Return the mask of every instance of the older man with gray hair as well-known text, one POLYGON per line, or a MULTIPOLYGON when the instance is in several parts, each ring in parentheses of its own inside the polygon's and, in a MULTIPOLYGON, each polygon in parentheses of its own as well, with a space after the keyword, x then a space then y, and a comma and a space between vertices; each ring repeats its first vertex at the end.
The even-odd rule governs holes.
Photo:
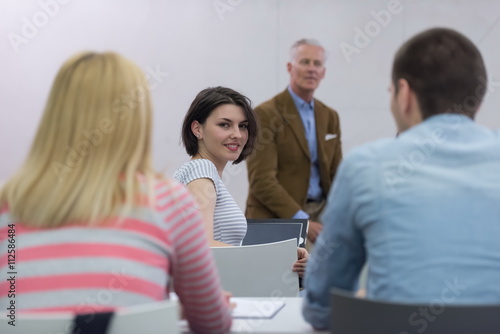
POLYGON ((290 85, 282 92, 254 109, 258 115, 261 131, 254 154, 247 159, 249 185, 246 213, 247 218, 305 218, 310 219, 308 238, 313 243, 323 227, 318 219, 323 207, 338 165, 342 157, 339 119, 336 111, 314 98, 314 94, 325 74, 326 51, 315 39, 301 39, 293 44, 290 51, 291 58, 286 67, 290 76, 290 85))

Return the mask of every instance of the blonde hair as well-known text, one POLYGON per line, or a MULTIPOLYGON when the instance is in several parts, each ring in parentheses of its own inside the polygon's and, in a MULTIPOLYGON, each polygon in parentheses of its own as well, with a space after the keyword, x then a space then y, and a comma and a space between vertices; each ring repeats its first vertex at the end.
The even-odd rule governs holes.
POLYGON ((149 90, 145 76, 138 66, 118 54, 110 52, 100 53, 85 52, 74 56, 64 63, 55 78, 43 116, 26 162, 15 176, 7 182, 0 192, 0 206, 7 203, 13 217, 26 225, 34 227, 56 227, 77 222, 91 224, 117 214, 119 207, 132 208, 141 192, 141 184, 146 186, 151 204, 155 174, 152 167, 150 135, 151 131, 152 113, 149 90), (138 178, 146 179, 145 183, 138 178))

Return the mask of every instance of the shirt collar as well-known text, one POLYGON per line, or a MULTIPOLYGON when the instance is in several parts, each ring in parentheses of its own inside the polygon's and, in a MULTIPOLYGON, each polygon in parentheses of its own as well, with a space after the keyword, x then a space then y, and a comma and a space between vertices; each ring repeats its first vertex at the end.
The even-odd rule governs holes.
POLYGON ((287 88, 294 102, 298 109, 300 109, 307 105, 308 106, 313 110, 314 110, 314 99, 312 99, 310 103, 307 102, 300 97, 296 94, 293 91, 289 85, 287 88))
POLYGON ((469 123, 475 122, 472 119, 467 116, 462 114, 448 113, 440 113, 442 114, 437 114, 433 115, 422 121, 423 124, 423 122, 434 123, 448 123, 457 126, 455 125, 466 122, 469 123))

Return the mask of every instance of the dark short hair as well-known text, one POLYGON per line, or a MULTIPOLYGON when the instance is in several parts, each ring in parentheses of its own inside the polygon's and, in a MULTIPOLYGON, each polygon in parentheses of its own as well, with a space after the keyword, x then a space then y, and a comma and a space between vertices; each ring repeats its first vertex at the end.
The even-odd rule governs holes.
POLYGON ((447 113, 454 113, 463 114, 473 119, 485 95, 487 78, 486 71, 482 57, 476 46, 465 36, 453 30, 444 28, 434 28, 420 33, 409 40, 399 49, 395 56, 392 72, 392 79, 397 95, 398 91, 397 80, 406 78, 410 87, 415 93, 424 119, 436 114, 447 113))
POLYGON ((221 105, 228 104, 235 105, 241 107, 248 121, 248 140, 239 157, 232 164, 237 164, 246 159, 254 150, 258 129, 255 112, 251 106, 251 101, 245 96, 229 88, 219 87, 206 88, 197 94, 185 116, 182 128, 182 141, 188 154, 192 156, 198 153, 198 140, 192 132, 191 125, 194 121, 198 121, 200 124, 204 124, 206 120, 214 110, 221 105))

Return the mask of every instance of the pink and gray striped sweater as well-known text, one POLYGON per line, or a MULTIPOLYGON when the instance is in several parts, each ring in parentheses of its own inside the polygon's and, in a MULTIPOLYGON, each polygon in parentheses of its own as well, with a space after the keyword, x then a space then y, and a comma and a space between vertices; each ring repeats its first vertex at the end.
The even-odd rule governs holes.
MULTIPOLYGON (((156 188, 156 208, 152 209, 146 206, 136 207, 123 219, 110 219, 96 227, 74 224, 52 229, 40 229, 30 228, 15 220, 9 213, 8 204, 0 208, 0 271, 4 277, 9 272, 15 272, 15 301, 18 311, 70 311, 76 313, 98 312, 166 299, 172 286, 184 306, 184 312, 192 330, 199 333, 222 333, 228 331, 231 325, 230 310, 223 297, 212 256, 207 243, 201 217, 191 196, 183 186, 173 181, 158 181, 156 188), (9 240, 15 239, 15 267, 10 267, 8 260, 9 240), (9 230, 15 232, 9 236, 9 230)), ((12 296, 9 292, 10 282, 3 279, 0 283, 0 306, 4 314, 12 296)))

